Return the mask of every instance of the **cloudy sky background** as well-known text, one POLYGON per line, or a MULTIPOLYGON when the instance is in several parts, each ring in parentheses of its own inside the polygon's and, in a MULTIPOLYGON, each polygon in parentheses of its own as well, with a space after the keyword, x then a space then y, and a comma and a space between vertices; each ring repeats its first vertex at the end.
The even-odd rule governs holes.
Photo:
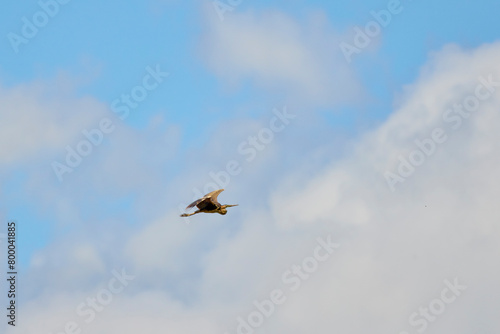
MULTIPOLYGON (((500 62, 500 3, 492 0, 474 4, 467 1, 403 1, 386 26, 348 60, 341 51, 341 43, 354 44, 357 29, 374 20, 372 11, 386 10, 392 1, 354 1, 347 3, 324 1, 242 1, 220 16, 211 1, 148 0, 127 3, 90 1, 61 3, 42 27, 23 43, 13 46, 13 34, 23 37, 24 16, 31 23, 42 7, 37 1, 5 4, 0 17, 0 217, 5 234, 7 220, 18 222, 19 288, 17 328, 1 324, 10 333, 61 333, 74 324, 84 333, 237 333, 240 321, 256 311, 255 301, 269 300, 272 290, 283 291, 285 299, 262 324, 250 330, 256 333, 500 333, 498 320, 500 235, 498 201, 500 193, 500 62), (213 175, 226 173, 228 163, 236 162, 238 171, 222 184, 221 203, 240 203, 225 215, 197 215, 187 220, 178 215, 201 192, 212 191, 213 175), (54 162, 65 163, 68 147, 75 149, 85 137, 83 132, 98 128, 104 118, 110 120, 112 128, 72 172, 56 177, 54 162), (167 74, 125 118, 112 110, 123 94, 130 94, 154 68, 167 74), (334 241, 340 246, 292 290, 290 270, 315 254, 319 239, 334 241), (388 172, 397 174, 402 159, 407 159, 438 130, 442 140, 410 174, 391 188, 386 179, 388 172), (134 277, 90 318, 81 314, 90 298, 104 298, 117 271, 134 277), (252 151, 249 140, 273 124, 282 125, 265 144, 252 151), (456 280, 464 288, 451 303, 442 303, 443 289, 456 280), (452 106, 472 101, 478 93, 483 97, 469 114, 454 112, 452 106), (446 305, 432 319, 424 322, 421 309, 446 305), (292 115, 283 123, 275 121, 277 113, 292 115)), ((6 292, 2 292, 2 306, 7 304, 6 292)))

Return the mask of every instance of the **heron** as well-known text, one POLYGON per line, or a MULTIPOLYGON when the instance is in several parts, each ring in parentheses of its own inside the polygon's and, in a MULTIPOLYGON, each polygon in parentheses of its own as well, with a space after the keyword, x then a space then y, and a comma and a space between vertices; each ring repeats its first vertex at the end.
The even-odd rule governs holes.
POLYGON ((238 204, 232 205, 227 204, 221 205, 217 200, 217 196, 225 189, 220 189, 209 193, 203 196, 202 198, 195 201, 187 206, 186 209, 187 210, 195 206, 200 209, 190 214, 185 213, 179 216, 186 217, 200 213, 218 213, 224 216, 227 212, 226 208, 231 207, 238 206, 238 204))

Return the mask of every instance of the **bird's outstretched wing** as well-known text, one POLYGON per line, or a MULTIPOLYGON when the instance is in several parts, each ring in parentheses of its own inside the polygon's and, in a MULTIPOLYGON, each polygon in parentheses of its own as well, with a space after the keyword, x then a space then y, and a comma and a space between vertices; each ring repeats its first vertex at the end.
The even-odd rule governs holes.
POLYGON ((224 189, 221 189, 211 192, 210 193, 205 195, 204 198, 210 198, 212 201, 217 202, 217 198, 219 194, 223 191, 224 191, 224 189))
POLYGON ((202 200, 203 202, 203 199, 199 199, 195 201, 190 204, 186 207, 186 210, 191 208, 195 206, 201 202, 202 200))
POLYGON ((216 190, 205 195, 200 199, 197 200, 190 204, 186 207, 186 210, 198 205, 199 204, 204 201, 209 200, 214 203, 218 203, 217 200, 218 195, 223 191, 225 190, 223 189, 218 189, 220 190, 216 190))

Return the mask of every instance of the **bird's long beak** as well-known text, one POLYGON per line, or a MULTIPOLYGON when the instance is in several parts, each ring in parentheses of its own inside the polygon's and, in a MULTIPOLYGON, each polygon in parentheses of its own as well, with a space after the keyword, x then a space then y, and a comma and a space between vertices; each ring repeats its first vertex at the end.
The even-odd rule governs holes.
POLYGON ((225 205, 225 207, 231 207, 238 206, 238 204, 234 205, 225 205))

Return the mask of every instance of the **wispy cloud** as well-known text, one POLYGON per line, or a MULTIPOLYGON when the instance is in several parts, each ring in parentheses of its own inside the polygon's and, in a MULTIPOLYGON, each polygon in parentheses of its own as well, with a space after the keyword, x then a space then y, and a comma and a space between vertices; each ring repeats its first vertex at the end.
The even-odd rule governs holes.
POLYGON ((265 90, 277 94, 286 94, 288 100, 304 102, 313 105, 325 105, 329 106, 348 101, 354 101, 362 89, 353 70, 346 65, 341 52, 337 47, 340 35, 333 29, 324 14, 318 12, 311 15, 305 23, 278 11, 242 11, 232 12, 222 23, 211 7, 205 9, 206 31, 202 36, 203 40, 202 52, 209 67, 219 76, 233 84, 249 79, 265 90))

